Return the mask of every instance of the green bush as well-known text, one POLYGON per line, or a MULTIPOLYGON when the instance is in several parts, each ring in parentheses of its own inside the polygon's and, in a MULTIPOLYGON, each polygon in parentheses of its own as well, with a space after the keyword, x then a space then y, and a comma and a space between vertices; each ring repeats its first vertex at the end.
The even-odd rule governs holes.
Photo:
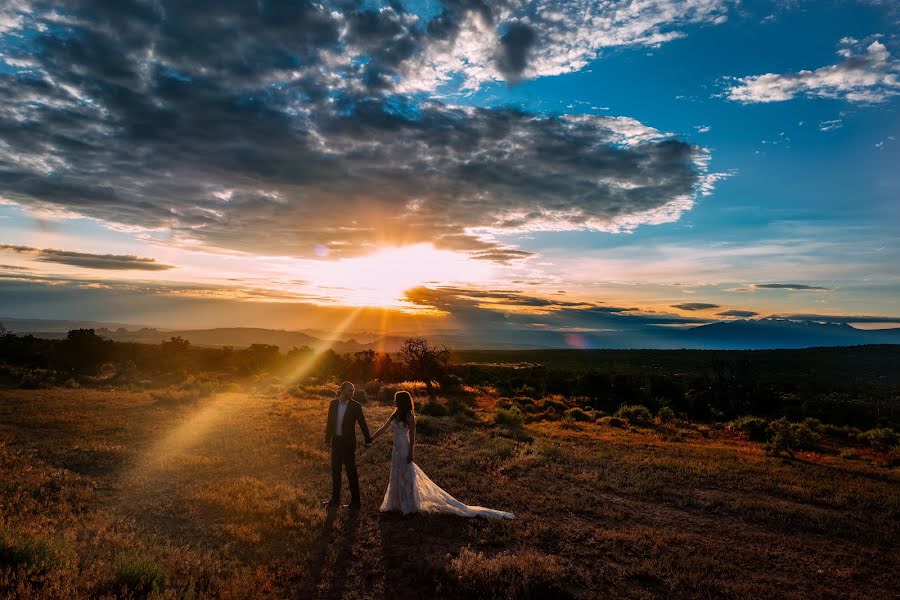
POLYGON ((891 429, 887 428, 875 428, 858 434, 857 439, 861 442, 866 443, 873 447, 883 450, 888 450, 893 447, 900 445, 900 435, 891 429))
POLYGON ((649 424, 652 419, 652 415, 648 408, 642 405, 624 405, 619 408, 615 414, 615 416, 626 420, 632 424, 637 425, 642 425, 649 424))
POLYGON ((368 398, 379 398, 380 391, 383 383, 376 379, 366 382, 363 388, 368 398))
POLYGON ((378 394, 377 398, 380 403, 393 405, 394 401, 394 396, 398 389, 397 387, 385 385, 380 388, 378 394))
POLYGON ((657 417, 661 423, 670 423, 676 420, 676 414, 669 406, 664 406, 659 409, 657 413, 657 417))
POLYGON ((606 416, 600 418, 597 422, 598 424, 612 427, 623 428, 626 426, 626 421, 616 416, 606 416))
POLYGON ((769 422, 763 418, 752 416, 745 416, 731 422, 730 426, 747 434, 750 440, 763 442, 769 437, 769 422))
POLYGON ((562 411, 566 410, 567 406, 566 404, 558 400, 551 398, 545 398, 541 401, 541 405, 544 409, 562 412, 562 411))
POLYGON ((792 456, 795 450, 811 450, 816 448, 820 440, 819 434, 811 429, 806 424, 798 423, 793 423, 784 418, 770 423, 771 437, 766 447, 767 451, 775 455, 779 455, 785 453, 792 456))
POLYGON ((498 425, 519 426, 524 423, 524 415, 518 408, 512 407, 514 408, 502 409, 503 408, 497 410, 494 416, 494 423, 498 425))
POLYGON ((420 406, 419 412, 425 415, 439 417, 449 416, 451 411, 443 404, 435 399, 431 399, 421 407, 420 406))
POLYGON ((593 417, 578 407, 569 409, 564 412, 564 418, 571 421, 580 422, 585 422, 592 421, 593 417))
POLYGON ((475 413, 473 409, 467 401, 459 397, 455 396, 448 399, 446 405, 447 410, 454 416, 460 416, 468 418, 474 417, 475 413))
POLYGON ((115 585, 117 589, 126 588, 130 593, 139 594, 158 593, 165 587, 166 575, 161 565, 149 556, 126 553, 118 554, 115 565, 116 571, 115 585))
POLYGON ((64 554, 61 547, 53 541, 16 530, 5 528, 0 528, 0 565, 15 567, 21 566, 39 571, 44 571, 56 565, 61 561, 64 554))

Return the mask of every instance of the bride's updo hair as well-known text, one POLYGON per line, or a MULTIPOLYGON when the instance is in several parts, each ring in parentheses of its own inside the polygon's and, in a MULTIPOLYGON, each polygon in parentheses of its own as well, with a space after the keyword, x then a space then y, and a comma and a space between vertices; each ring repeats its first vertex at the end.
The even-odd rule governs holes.
POLYGON ((395 414, 398 421, 400 422, 407 423, 408 415, 414 414, 414 405, 412 396, 409 392, 400 390, 394 394, 394 402, 397 410, 395 414))

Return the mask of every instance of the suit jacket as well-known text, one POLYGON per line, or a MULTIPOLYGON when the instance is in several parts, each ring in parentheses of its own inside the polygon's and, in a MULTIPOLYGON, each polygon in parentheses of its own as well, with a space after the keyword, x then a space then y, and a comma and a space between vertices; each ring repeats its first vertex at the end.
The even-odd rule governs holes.
MULTIPOLYGON (((363 413, 361 403, 349 399, 342 424, 342 437, 352 448, 356 448, 356 424, 358 423, 367 444, 372 440, 363 413)), ((333 399, 329 406, 328 415, 325 433, 325 442, 330 444, 335 434, 335 429, 337 418, 339 399, 333 399)))

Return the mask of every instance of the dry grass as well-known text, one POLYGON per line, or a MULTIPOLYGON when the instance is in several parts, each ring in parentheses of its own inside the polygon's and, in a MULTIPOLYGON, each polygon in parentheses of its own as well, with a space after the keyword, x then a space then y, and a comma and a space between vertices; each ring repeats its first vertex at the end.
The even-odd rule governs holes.
MULTIPOLYGON (((815 597, 890 598, 898 587, 896 538, 900 532, 900 480, 897 469, 878 465, 874 454, 798 453, 795 460, 768 457, 759 445, 727 432, 687 426, 610 427, 590 422, 538 422, 521 427, 492 424, 497 401, 490 393, 478 399, 478 425, 468 425, 450 417, 427 417, 417 460, 434 479, 461 500, 516 512, 517 521, 469 521, 443 517, 402 517, 377 513, 389 469, 388 438, 359 453, 364 510, 326 514, 317 503, 329 495, 328 453, 321 440, 327 394, 293 395, 232 391, 203 398, 118 391, 51 389, 0 392, 0 598, 158 597, 163 598, 376 598, 815 597)), ((365 411, 373 430, 391 409, 371 404, 365 411)))

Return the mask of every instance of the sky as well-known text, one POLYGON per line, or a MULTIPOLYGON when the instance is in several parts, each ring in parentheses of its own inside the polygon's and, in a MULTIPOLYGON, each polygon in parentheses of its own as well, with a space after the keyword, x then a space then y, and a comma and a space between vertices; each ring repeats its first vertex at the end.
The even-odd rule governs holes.
POLYGON ((722 0, 309 2, 9 0, 0 11, 0 317, 105 320, 173 327, 249 326, 294 329, 421 331, 503 326, 574 331, 625 331, 635 327, 682 327, 722 320, 779 316, 881 326, 900 324, 900 10, 890 1, 735 2, 722 0))

